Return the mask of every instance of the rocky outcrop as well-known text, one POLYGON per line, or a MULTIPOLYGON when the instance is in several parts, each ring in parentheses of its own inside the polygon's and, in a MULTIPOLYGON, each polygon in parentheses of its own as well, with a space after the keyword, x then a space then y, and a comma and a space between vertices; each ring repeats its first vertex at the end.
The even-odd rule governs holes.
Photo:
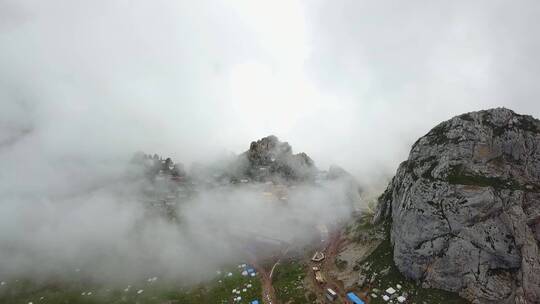
POLYGON ((165 158, 161 157, 156 154, 153 155, 140 152, 135 153, 130 162, 130 164, 136 166, 138 170, 144 174, 148 179, 155 180, 159 176, 181 177, 185 177, 186 175, 183 164, 179 163, 174 163, 171 158, 165 158))
POLYGON ((261 181, 277 178, 288 180, 304 180, 314 178, 317 173, 317 170, 312 159, 304 153, 293 154, 291 146, 286 142, 282 142, 275 136, 272 135, 251 143, 249 150, 240 155, 239 160, 240 166, 244 174, 254 180, 261 181))
POLYGON ((540 122, 529 116, 519 115, 508 109, 499 108, 460 115, 438 125, 414 144, 407 160, 400 165, 397 173, 380 199, 374 222, 391 221, 390 237, 394 247, 394 262, 403 274, 422 283, 426 287, 438 288, 456 292, 475 303, 540 303, 540 122))

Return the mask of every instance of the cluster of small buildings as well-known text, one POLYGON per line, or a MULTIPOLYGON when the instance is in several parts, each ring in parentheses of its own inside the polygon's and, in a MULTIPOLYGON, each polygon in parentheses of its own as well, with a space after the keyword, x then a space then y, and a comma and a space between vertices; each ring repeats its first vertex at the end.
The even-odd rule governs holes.
MULTIPOLYGON (((232 291, 233 298, 232 299, 234 303, 239 303, 243 300, 242 294, 247 293, 248 289, 253 288, 250 280, 248 283, 243 284, 243 286, 235 288, 232 291)), ((241 275, 245 277, 255 277, 257 274, 256 270, 251 266, 247 264, 241 264, 236 267, 239 269, 241 275)), ((248 303, 253 304, 257 304, 260 302, 257 300, 252 300, 248 303)), ((232 277, 234 273, 228 272, 224 277, 232 277)), ((217 271, 218 274, 221 274, 221 271, 217 271)), ((221 279, 219 282, 222 283, 221 279)))
POLYGON ((242 265, 238 265, 240 266, 238 267, 243 269, 241 273, 242 276, 246 276, 255 277, 256 275, 256 270, 252 267, 248 265, 244 264, 240 264, 242 265))
MULTIPOLYGON (((401 284, 397 284, 396 288, 392 287, 387 288, 381 296, 382 300, 389 303, 405 303, 407 300, 406 293, 400 292, 402 288, 401 284)), ((353 292, 349 292, 346 294, 348 302, 346 303, 359 304, 365 304, 364 300, 363 300, 357 295, 353 292)), ((333 290, 327 287, 326 292, 326 298, 331 301, 337 300, 337 293, 333 290)), ((376 293, 380 292, 376 288, 370 295, 371 298, 377 298, 380 296, 376 293)))
MULTIPOLYGON (((353 304, 365 304, 365 302, 358 296, 353 292, 348 292, 346 295, 349 302, 353 304)), ((338 294, 333 289, 329 288, 327 288, 325 293, 326 297, 329 301, 334 301, 338 298, 338 294)))
MULTIPOLYGON (((319 266, 312 266, 312 270, 313 270, 316 282, 321 285, 326 283, 324 276, 320 270, 319 266)), ((348 292, 347 297, 348 303, 357 304, 365 304, 365 302, 353 292, 348 292)), ((337 292, 331 288, 326 288, 325 293, 326 298, 331 302, 335 301, 338 297, 337 292)), ((322 262, 325 258, 324 252, 316 251, 311 260, 316 263, 322 262)), ((324 227, 325 232, 328 233, 326 227, 324 227)))
MULTIPOLYGON (((314 273, 315 280, 318 284, 322 284, 326 283, 325 277, 324 276, 320 270, 318 266, 313 266, 312 269, 314 273)), ((325 258, 325 256, 323 252, 317 251, 313 256, 311 259, 312 261, 317 263, 322 262, 325 258)))
MULTIPOLYGON (((392 303, 405 303, 407 299, 405 293, 401 292, 398 292, 402 290, 402 286, 400 284, 396 284, 396 288, 392 287, 387 288, 383 294, 382 293, 381 297, 385 302, 392 303)), ((377 298, 379 295, 374 291, 371 295, 372 298, 377 298)))

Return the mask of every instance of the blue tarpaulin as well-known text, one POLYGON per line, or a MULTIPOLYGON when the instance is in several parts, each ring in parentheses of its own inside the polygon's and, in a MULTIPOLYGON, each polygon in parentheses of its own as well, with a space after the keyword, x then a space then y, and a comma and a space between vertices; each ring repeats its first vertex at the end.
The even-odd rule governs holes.
POLYGON ((355 304, 365 304, 363 300, 360 299, 357 295, 352 292, 347 293, 347 295, 350 301, 351 301, 355 304))
POLYGON ((251 304, 259 304, 259 301, 257 300, 253 300, 255 301, 251 301, 251 304))

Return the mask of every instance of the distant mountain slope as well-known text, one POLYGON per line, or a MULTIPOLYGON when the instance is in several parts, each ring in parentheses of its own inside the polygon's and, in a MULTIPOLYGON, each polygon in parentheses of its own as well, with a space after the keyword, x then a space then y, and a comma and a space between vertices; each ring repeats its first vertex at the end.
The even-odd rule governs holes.
POLYGON ((414 144, 407 160, 400 165, 396 175, 380 199, 374 222, 391 221, 391 239, 394 246, 394 261, 401 272, 407 276, 422 282, 425 287, 433 287, 456 292, 475 303, 540 303, 540 122, 530 116, 519 115, 508 109, 499 108, 460 115, 438 125, 414 144))

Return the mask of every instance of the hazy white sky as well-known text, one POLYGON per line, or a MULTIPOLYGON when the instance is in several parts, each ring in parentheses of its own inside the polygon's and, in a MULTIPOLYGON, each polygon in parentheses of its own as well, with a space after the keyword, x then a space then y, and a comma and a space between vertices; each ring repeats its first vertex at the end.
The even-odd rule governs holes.
POLYGON ((240 0, 236 1, 104 0, 0 0, 0 138, 5 161, 13 163, 22 159, 104 159, 126 155, 141 150, 175 156, 177 160, 187 162, 208 157, 217 151, 228 150, 239 152, 247 149, 250 141, 272 133, 289 142, 296 151, 306 151, 322 168, 335 162, 364 177, 381 173, 392 174, 400 161, 406 158, 410 145, 438 122, 467 111, 499 106, 509 107, 519 112, 540 116, 538 97, 540 38, 536 19, 540 12, 538 1, 356 1, 240 0), (18 141, 14 140, 21 134, 27 134, 18 141))

